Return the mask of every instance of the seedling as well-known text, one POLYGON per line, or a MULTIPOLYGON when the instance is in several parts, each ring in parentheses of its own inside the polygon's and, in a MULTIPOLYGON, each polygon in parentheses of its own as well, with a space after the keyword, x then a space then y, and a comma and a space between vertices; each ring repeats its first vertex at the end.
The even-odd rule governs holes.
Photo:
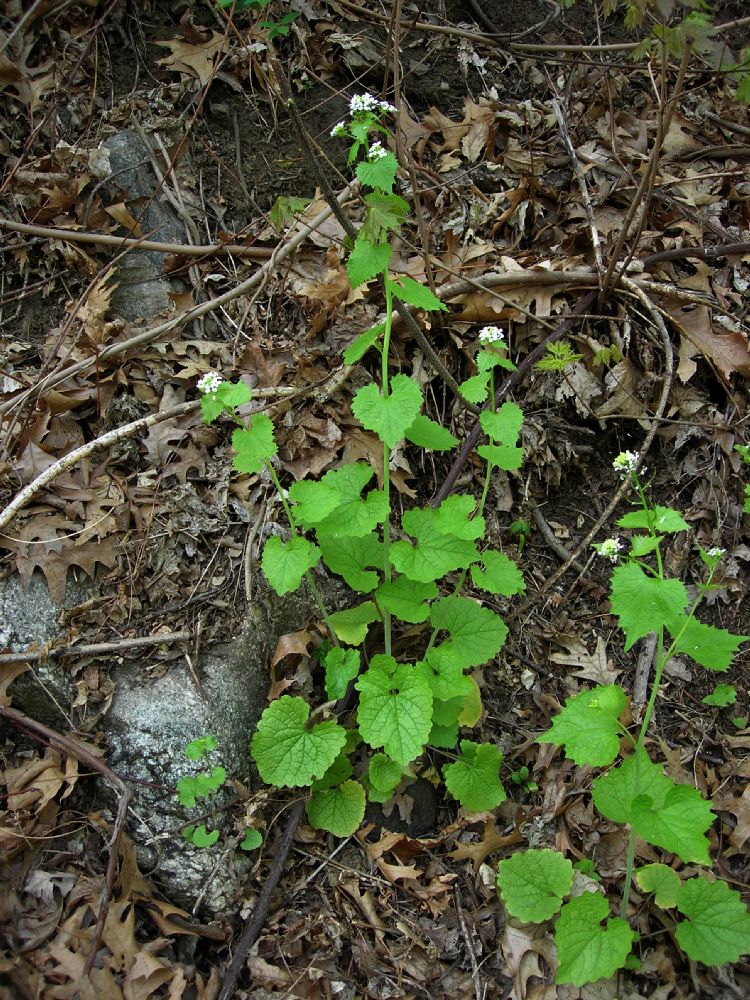
POLYGON ((520 787, 525 791, 530 792, 537 791, 539 786, 536 782, 529 778, 530 773, 528 767, 523 766, 511 775, 511 779, 514 784, 520 787))

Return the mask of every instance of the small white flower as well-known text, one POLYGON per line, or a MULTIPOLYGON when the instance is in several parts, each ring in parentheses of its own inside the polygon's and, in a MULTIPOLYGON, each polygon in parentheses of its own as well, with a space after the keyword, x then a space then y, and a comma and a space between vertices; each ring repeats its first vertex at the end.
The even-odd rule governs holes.
POLYGON ((388 150, 384 148, 381 142, 377 141, 370 146, 368 157, 370 161, 381 159, 388 155, 388 150))
MULTIPOLYGON (((626 478, 635 472, 638 464, 638 453, 627 451, 619 454, 615 459, 613 463, 613 468, 620 474, 622 478, 626 478)), ((641 469, 641 473, 645 472, 645 469, 641 469)))
POLYGON ((364 94, 353 96, 350 101, 350 115, 353 117, 360 113, 365 113, 374 111, 379 107, 379 103, 375 97, 366 91, 364 94))
POLYGON ((381 113, 396 113, 396 107, 388 102, 386 101, 380 101, 378 106, 381 113))
POLYGON ((331 129, 330 134, 331 138, 335 138, 347 136, 347 128, 344 122, 339 122, 331 129))
POLYGON ((211 371, 202 376, 197 383, 198 390, 203 394, 216 393, 224 381, 216 371, 211 371))
POLYGON ((607 558, 613 563, 618 563, 619 555, 623 548, 621 541, 617 537, 607 539, 601 543, 595 543, 593 546, 597 553, 603 557, 607 558))
POLYGON ((723 548, 717 547, 713 547, 708 549, 706 553, 707 556, 712 559, 720 559, 727 551, 723 548))
POLYGON ((479 333, 479 341, 482 343, 495 343, 503 340, 504 338, 503 330, 496 326, 484 326, 479 333))

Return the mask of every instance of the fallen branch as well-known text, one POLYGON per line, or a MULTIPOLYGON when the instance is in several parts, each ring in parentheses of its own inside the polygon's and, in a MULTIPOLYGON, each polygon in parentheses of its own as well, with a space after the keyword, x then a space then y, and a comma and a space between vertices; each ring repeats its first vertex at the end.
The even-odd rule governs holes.
POLYGON ((177 632, 165 634, 131 638, 126 638, 112 642, 77 645, 68 645, 47 649, 18 653, 6 653, 0 654, 0 665, 7 664, 44 661, 73 656, 85 656, 118 653, 140 648, 166 643, 171 643, 189 640, 192 635, 188 632, 177 632))

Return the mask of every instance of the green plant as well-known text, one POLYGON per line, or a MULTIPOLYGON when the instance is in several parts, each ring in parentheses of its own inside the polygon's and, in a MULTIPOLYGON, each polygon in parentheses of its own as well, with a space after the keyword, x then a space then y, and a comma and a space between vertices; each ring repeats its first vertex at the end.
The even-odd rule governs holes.
MULTIPOLYGON (((267 30, 269 40, 288 35, 290 26, 299 16, 299 11, 285 13, 279 21, 260 21, 260 27, 267 30)), ((217 6, 221 9, 238 13, 248 10, 252 12, 259 12, 269 5, 270 0, 217 0, 217 6)))
MULTIPOLYGON (((750 446, 746 445, 735 445, 734 450, 740 454, 745 464, 750 466, 750 446)), ((744 491, 744 503, 743 507, 744 513, 750 513, 750 484, 745 484, 744 491)))
POLYGON ((555 935, 558 959, 557 982, 578 985, 605 978, 634 960, 630 952, 637 938, 628 921, 633 876, 643 894, 652 894, 655 906, 682 914, 675 931, 676 941, 691 959, 714 965, 735 961, 750 949, 750 917, 739 895, 723 883, 702 875, 682 878, 664 863, 635 868, 636 837, 677 856, 685 864, 710 866, 708 831, 713 820, 710 805, 693 786, 675 782, 648 754, 646 739, 665 666, 677 652, 714 671, 726 671, 738 646, 748 639, 700 622, 694 614, 708 590, 724 551, 698 549, 707 574, 705 582, 696 581, 696 596, 691 599, 683 582, 665 576, 662 551, 666 536, 688 529, 679 512, 650 503, 632 452, 617 457, 615 467, 636 489, 641 506, 618 520, 619 527, 633 530, 626 557, 624 543, 616 537, 594 546, 601 555, 619 564, 612 572, 611 607, 625 635, 625 650, 650 633, 657 633, 657 652, 654 675, 645 712, 635 736, 621 720, 628 704, 625 691, 618 685, 599 686, 570 698, 539 742, 557 744, 578 765, 607 769, 591 783, 595 808, 609 820, 629 827, 625 875, 619 916, 611 916, 609 900, 593 886, 565 901, 573 888, 573 865, 560 852, 547 849, 528 850, 498 864, 498 888, 509 912, 523 921, 538 922, 557 916, 555 935))
POLYGON ((523 766, 511 774, 511 781, 522 789, 527 792, 532 792, 538 790, 538 784, 534 781, 530 779, 530 772, 528 767, 523 766))
MULTIPOLYGON (((446 308, 430 290, 410 277, 390 273, 391 240, 409 212, 409 204, 394 191, 398 162, 382 141, 388 134, 383 120, 395 109, 367 94, 352 98, 348 120, 335 126, 333 134, 350 140, 349 164, 353 164, 364 193, 365 218, 348 255, 347 271, 353 287, 378 278, 385 296, 385 320, 359 336, 345 352, 344 362, 354 365, 370 350, 379 355, 379 381, 364 385, 353 398, 352 414, 382 442, 382 482, 373 486, 374 470, 361 462, 342 464, 316 481, 306 479, 283 489, 273 462, 276 451, 273 424, 263 412, 244 418, 241 409, 252 396, 243 383, 228 384, 211 372, 199 381, 203 418, 209 423, 224 412, 238 425, 232 436, 236 471, 267 474, 280 497, 288 524, 288 538, 272 537, 265 543, 261 563, 266 579, 279 596, 296 590, 306 579, 329 631, 331 646, 323 655, 325 703, 313 710, 302 697, 283 695, 264 711, 250 746, 263 781, 279 787, 308 787, 307 818, 313 826, 345 837, 361 824, 367 798, 378 803, 388 799, 429 745, 454 752, 460 728, 476 726, 481 714, 479 687, 467 672, 491 660, 504 645, 508 629, 498 613, 459 593, 467 577, 485 594, 510 596, 524 590, 523 576, 509 557, 484 545, 484 508, 493 469, 513 470, 521 466, 522 450, 517 443, 523 419, 520 409, 512 403, 494 407, 495 369, 511 369, 501 331, 491 326, 480 333, 475 374, 460 387, 467 400, 489 403, 480 420, 488 439, 477 451, 486 464, 482 498, 455 494, 436 507, 419 507, 404 512, 397 529, 391 499, 390 467, 393 450, 403 439, 422 449, 447 450, 459 443, 450 432, 422 413, 424 399, 418 382, 402 373, 391 374, 391 329, 396 300, 426 311, 446 308), (312 572, 320 561, 360 596, 351 607, 334 612, 327 611, 312 572), (424 637, 415 656, 404 663, 393 654, 395 620, 424 627, 424 637), (372 623, 383 623, 383 648, 364 665, 360 648, 372 623), (336 719, 330 709, 352 686, 358 697, 355 710, 336 719)), ((447 789, 467 810, 492 809, 506 798, 500 778, 502 755, 496 746, 462 739, 456 757, 442 769, 447 789)))

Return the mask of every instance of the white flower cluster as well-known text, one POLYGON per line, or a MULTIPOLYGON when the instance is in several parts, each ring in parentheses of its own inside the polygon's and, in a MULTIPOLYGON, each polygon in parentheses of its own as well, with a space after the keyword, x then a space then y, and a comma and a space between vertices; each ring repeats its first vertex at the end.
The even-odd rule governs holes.
MULTIPOLYGON (((638 453, 627 451, 619 454, 615 459, 613 463, 613 467, 620 475, 624 479, 635 472, 638 464, 638 453)), ((645 473, 645 468, 641 468, 641 473, 645 473)))
POLYGON ((601 543, 595 543, 593 547, 600 556, 607 558, 613 563, 618 563, 619 555, 623 548, 621 541, 617 537, 612 537, 601 543))
POLYGON ((479 333, 479 341, 482 343, 495 343, 504 340, 504 334, 502 329, 496 326, 484 326, 479 333))
POLYGON ((203 394, 211 394, 217 392, 223 382, 221 377, 216 371, 211 371, 200 378, 197 383, 198 390, 203 394))
POLYGON ((358 114, 375 112, 384 113, 392 113, 396 111, 395 107, 386 101, 380 101, 366 91, 364 94, 353 96, 350 101, 350 116, 353 117, 358 114))
POLYGON ((348 134, 348 130, 346 125, 343 121, 338 123, 331 129, 330 134, 332 138, 346 137, 348 134))
POLYGON ((388 150, 384 148, 381 142, 377 141, 370 146, 368 157, 370 161, 382 159, 388 155, 388 150))
POLYGON ((713 547, 708 549, 706 553, 707 556, 712 559, 720 559, 727 551, 723 548, 717 547, 713 547))

